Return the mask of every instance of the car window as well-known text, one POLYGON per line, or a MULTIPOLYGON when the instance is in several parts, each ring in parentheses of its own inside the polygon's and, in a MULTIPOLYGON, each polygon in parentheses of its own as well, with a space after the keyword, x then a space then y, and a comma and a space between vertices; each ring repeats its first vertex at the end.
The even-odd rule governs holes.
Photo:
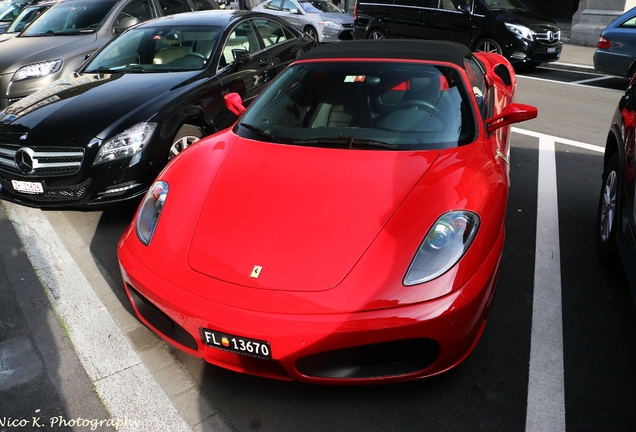
POLYGON ((245 21, 238 24, 230 33, 223 48, 219 63, 219 68, 222 68, 235 61, 235 55, 234 50, 245 50, 251 53, 257 52, 261 49, 256 35, 254 29, 249 21, 245 21))
POLYGON ((0 2, 0 22, 11 22, 15 18, 16 18, 19 13, 24 6, 26 6, 26 2, 0 2))
POLYGON ((159 0, 164 15, 170 15, 192 11, 192 9, 186 0, 159 0))
POLYGON ((193 1, 194 9, 195 11, 204 10, 213 10, 220 9, 220 7, 216 0, 195 0, 193 1))
POLYGON ((68 35, 89 33, 98 29, 103 21, 113 8, 118 0, 99 1, 83 0, 73 0, 75 1, 61 3, 50 9, 45 13, 22 33, 22 36, 68 35))
POLYGON ((620 27, 629 28, 636 28, 636 16, 633 17, 620 24, 620 27))
POLYGON ((16 33, 20 32, 30 23, 40 16, 45 11, 50 8, 50 5, 46 5, 42 6, 38 5, 39 6, 34 6, 24 9, 21 13, 11 24, 7 29, 6 33, 16 33))
POLYGON ((200 26, 168 27, 158 26, 133 29, 116 38, 89 60, 83 72, 126 72, 134 73, 145 72, 158 73, 200 70, 206 67, 215 49, 218 36, 222 31, 220 27, 210 26, 200 26))
POLYGON ((253 21, 264 43, 265 47, 271 46, 277 44, 282 43, 288 40, 288 35, 284 31, 281 25, 275 21, 264 19, 255 19, 253 21))
POLYGON ((288 12, 293 11, 297 11, 300 9, 299 8, 295 3, 290 0, 284 0, 282 8, 283 11, 288 12))
POLYGON ((456 11, 458 10, 460 5, 466 5, 470 7, 472 6, 472 0, 439 0, 439 9, 447 10, 452 11, 456 11))
POLYGON ((358 145, 375 149, 439 149, 456 147, 474 141, 476 132, 472 102, 461 74, 455 67, 400 61, 372 61, 322 62, 299 62, 287 67, 276 81, 270 84, 242 117, 238 132, 240 136, 254 138, 254 130, 261 130, 274 140, 285 144, 337 148, 348 148, 358 145))
POLYGON ((344 12, 335 5, 329 1, 303 1, 299 3, 305 11, 309 13, 342 13, 344 12))
POLYGON ((282 0, 275 0, 268 3, 264 6, 265 9, 272 10, 281 10, 281 8, 282 0))
POLYGON ((140 22, 146 21, 157 17, 156 11, 151 0, 134 0, 125 6, 119 14, 117 21, 118 24, 123 18, 128 17, 134 17, 138 18, 140 22))
POLYGON ((398 5, 418 7, 435 8, 437 8, 438 4, 438 0, 395 0, 395 4, 398 5))
POLYGON ((493 9, 526 9, 524 5, 519 2, 515 0, 485 0, 486 4, 493 9))
POLYGON ((474 58, 468 56, 464 58, 464 64, 467 76, 482 116, 484 120, 491 116, 492 105, 489 100, 489 94, 487 85, 484 76, 483 68, 478 64, 474 58))

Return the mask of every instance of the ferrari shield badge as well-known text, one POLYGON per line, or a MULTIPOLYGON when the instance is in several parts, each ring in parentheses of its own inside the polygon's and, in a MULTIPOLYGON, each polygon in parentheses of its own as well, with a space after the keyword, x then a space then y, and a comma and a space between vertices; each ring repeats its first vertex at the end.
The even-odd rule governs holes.
POLYGON ((250 276, 252 278, 258 278, 260 275, 262 268, 262 266, 255 265, 253 269, 250 276))

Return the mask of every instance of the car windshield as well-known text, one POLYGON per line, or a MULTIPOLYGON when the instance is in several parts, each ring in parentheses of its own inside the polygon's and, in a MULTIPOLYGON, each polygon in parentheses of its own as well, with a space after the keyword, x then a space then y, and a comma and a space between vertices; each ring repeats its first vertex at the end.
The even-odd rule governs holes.
POLYGON ((37 18, 42 15, 42 13, 51 7, 50 5, 38 5, 36 6, 32 6, 25 8, 11 24, 7 29, 6 33, 18 33, 22 31, 28 24, 32 22, 37 18))
POLYGON ((527 9, 522 4, 515 0, 485 0, 485 2, 490 8, 495 9, 527 9))
POLYGON ((28 3, 25 1, 20 2, 15 1, 11 2, 4 2, 0 3, 0 22, 9 22, 13 21, 22 9, 28 3))
POLYGON ((460 74, 456 68, 423 62, 377 61, 302 62, 289 67, 254 102, 240 119, 237 133, 243 137, 290 144, 339 148, 388 149, 438 149, 455 147, 472 142, 476 136, 475 120, 472 105, 460 74))
POLYGON ((132 29, 113 40, 95 55, 87 64, 82 72, 126 72, 130 73, 191 71, 204 69, 215 51, 218 37, 222 32, 222 28, 210 26, 186 26, 180 27, 168 26, 144 27, 132 29))
POLYGON ((94 32, 100 27, 102 22, 117 2, 119 0, 74 0, 68 2, 62 3, 50 9, 23 32, 20 36, 34 37, 43 36, 74 35, 94 32))
POLYGON ((310 13, 342 13, 344 12, 332 3, 328 1, 303 1, 299 3, 305 12, 310 13))

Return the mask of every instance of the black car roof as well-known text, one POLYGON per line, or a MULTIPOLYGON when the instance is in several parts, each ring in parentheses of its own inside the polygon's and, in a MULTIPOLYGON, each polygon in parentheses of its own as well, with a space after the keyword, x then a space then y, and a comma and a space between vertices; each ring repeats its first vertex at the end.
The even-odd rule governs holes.
POLYGON ((302 56, 302 60, 326 58, 387 58, 421 60, 438 61, 452 63, 464 68, 464 57, 472 52, 465 46, 459 43, 444 41, 414 40, 385 40, 359 40, 328 44, 324 44, 311 50, 302 56))
POLYGON ((146 26, 163 25, 207 25, 224 24, 243 15, 249 15, 255 17, 263 17, 271 19, 271 15, 261 14, 254 12, 243 10, 220 9, 216 10, 207 10, 181 13, 162 17, 141 23, 137 28, 142 28, 146 26))

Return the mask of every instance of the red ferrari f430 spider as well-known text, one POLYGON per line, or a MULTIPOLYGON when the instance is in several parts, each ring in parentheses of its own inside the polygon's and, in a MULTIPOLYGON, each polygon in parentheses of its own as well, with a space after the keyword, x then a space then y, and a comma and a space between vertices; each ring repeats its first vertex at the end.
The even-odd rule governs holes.
POLYGON ((354 384, 403 381, 435 375, 455 367, 470 354, 482 334, 494 295, 504 241, 504 224, 509 186, 510 124, 537 117, 536 107, 514 103, 516 77, 507 59, 493 53, 473 53, 461 45, 446 41, 354 41, 317 47, 283 70, 246 110, 237 94, 226 94, 226 106, 241 116, 232 128, 203 139, 176 157, 157 178, 119 244, 118 252, 125 288, 136 313, 142 322, 177 348, 226 369, 270 378, 329 384, 354 384))

